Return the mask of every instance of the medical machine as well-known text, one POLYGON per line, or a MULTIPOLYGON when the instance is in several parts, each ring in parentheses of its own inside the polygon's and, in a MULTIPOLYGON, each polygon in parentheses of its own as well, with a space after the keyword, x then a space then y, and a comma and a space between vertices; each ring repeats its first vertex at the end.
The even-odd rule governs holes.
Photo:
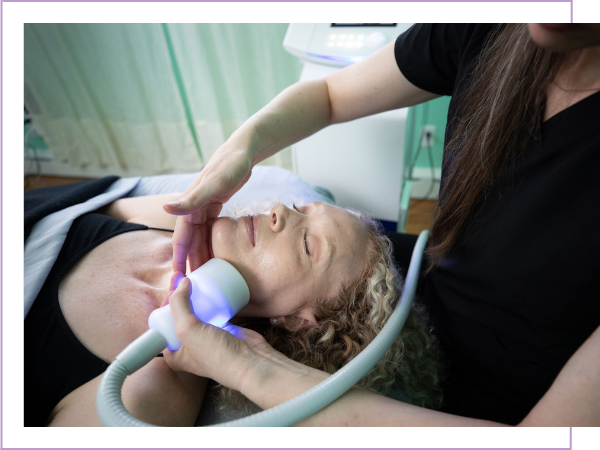
MULTIPOLYGON (((332 192, 338 205, 356 208, 380 220, 386 229, 403 231, 408 209, 409 194, 402 193, 403 168, 405 164, 404 147, 408 107, 356 120, 348 123, 333 125, 292 146, 293 170, 311 184, 321 186, 332 192)), ((361 61, 389 43, 413 24, 394 23, 327 23, 323 24, 290 24, 283 42, 284 48, 303 62, 300 82, 323 78, 351 64, 361 61)))

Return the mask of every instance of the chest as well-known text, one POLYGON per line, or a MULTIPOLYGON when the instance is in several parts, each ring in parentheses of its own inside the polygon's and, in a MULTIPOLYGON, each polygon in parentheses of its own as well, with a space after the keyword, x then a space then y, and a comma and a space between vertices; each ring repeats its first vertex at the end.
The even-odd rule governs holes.
POLYGON ((555 84, 550 84, 547 94, 546 107, 544 113, 544 122, 564 110, 597 92, 596 90, 567 90, 561 89, 555 84))
POLYGON ((158 308, 168 292, 168 285, 171 272, 172 247, 170 234, 153 230, 129 231, 116 236, 96 247, 80 259, 67 273, 60 282, 58 296, 62 313, 70 328, 81 343, 91 352, 107 362, 111 362, 122 349, 140 335, 147 330, 147 318, 154 309, 158 308))

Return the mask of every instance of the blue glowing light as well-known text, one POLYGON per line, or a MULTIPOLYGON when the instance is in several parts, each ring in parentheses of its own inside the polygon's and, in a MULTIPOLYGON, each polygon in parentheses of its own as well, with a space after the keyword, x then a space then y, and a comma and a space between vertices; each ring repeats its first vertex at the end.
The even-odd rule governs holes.
POLYGON ((220 328, 224 326, 228 320, 232 318, 234 314, 226 295, 214 281, 207 277, 197 277, 192 283, 192 288, 190 297, 192 301, 192 305, 195 315, 204 322, 220 328))
POLYGON ((227 324, 228 320, 232 317, 228 314, 224 314, 226 315, 217 315, 210 320, 210 324, 219 328, 223 328, 223 326, 227 324))

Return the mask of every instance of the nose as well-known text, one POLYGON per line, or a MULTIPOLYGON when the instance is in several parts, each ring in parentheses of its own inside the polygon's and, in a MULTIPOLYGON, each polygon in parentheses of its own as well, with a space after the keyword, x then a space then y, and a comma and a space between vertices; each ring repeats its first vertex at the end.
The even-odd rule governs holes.
POLYGON ((271 211, 269 215, 271 229, 275 232, 281 232, 285 227, 286 221, 289 217, 290 210, 284 205, 280 203, 274 206, 271 211))

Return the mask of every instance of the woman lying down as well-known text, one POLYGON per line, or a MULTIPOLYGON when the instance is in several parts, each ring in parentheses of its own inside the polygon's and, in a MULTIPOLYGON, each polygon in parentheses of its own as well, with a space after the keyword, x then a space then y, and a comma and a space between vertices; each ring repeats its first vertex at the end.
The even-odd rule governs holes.
MULTIPOLYGON (((163 212, 162 204, 180 198, 178 194, 121 199, 74 221, 55 264, 25 320, 25 426, 101 426, 94 403, 98 384, 106 368, 129 343, 148 330, 148 314, 165 303, 180 274, 172 274, 172 231, 177 217, 163 212)), ((331 373, 341 368, 370 343, 386 323, 400 295, 401 279, 393 263, 390 242, 370 219, 329 204, 315 203, 289 208, 279 203, 266 214, 234 218, 220 217, 211 224, 212 255, 232 263, 247 281, 251 296, 249 304, 235 317, 236 323, 260 331, 273 347, 296 361, 331 373)), ((204 397, 207 380, 188 373, 172 371, 162 357, 157 358, 125 380, 122 401, 133 416, 149 423, 166 426, 194 426, 204 397)), ((362 386, 384 393, 390 388, 407 393, 415 404, 434 407, 440 402, 437 349, 417 308, 413 308, 401 335, 382 360, 361 382, 362 386)), ((219 386, 218 400, 222 409, 247 407, 251 403, 237 392, 219 386)))

